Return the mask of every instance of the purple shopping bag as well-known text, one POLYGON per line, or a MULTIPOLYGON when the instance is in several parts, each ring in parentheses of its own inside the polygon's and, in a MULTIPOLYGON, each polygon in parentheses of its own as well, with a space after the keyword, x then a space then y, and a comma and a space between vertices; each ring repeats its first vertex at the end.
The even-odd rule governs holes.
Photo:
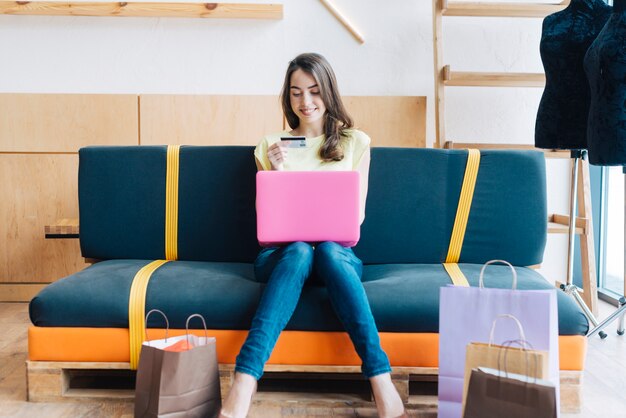
MULTIPOLYGON (((556 387, 558 416, 559 382, 558 321, 556 289, 544 290, 516 290, 517 274, 509 263, 498 260, 492 260, 484 265, 480 274, 480 287, 445 286, 441 288, 440 293, 438 414, 439 418, 460 418, 462 414, 462 399, 464 383, 465 355, 466 346, 472 342, 489 343, 489 334, 493 321, 498 315, 509 314, 519 319, 525 331, 527 340, 535 350, 549 351, 549 379, 556 387), (513 273, 513 289, 483 288, 483 274, 486 266, 495 262, 501 262, 510 266, 513 273)), ((497 344, 509 340, 517 340, 519 331, 511 322, 508 326, 497 327, 494 340, 497 344)))

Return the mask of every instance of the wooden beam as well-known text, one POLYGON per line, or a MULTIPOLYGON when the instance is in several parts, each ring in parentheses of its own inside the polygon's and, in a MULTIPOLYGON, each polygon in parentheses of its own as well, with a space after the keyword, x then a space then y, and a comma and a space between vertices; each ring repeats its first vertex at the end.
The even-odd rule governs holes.
POLYGON ((358 29, 357 30, 354 26, 341 11, 339 11, 335 5, 329 0, 320 0, 323 4, 333 15, 352 35, 359 43, 363 44, 365 41, 363 36, 358 29))
POLYGON ((434 66, 434 79, 435 89, 434 93, 435 123, 435 135, 434 148, 441 148, 445 140, 445 111, 444 104, 445 96, 444 81, 443 50, 442 8, 442 0, 433 0, 433 44, 434 66))
POLYGON ((0 14, 29 15, 86 16, 123 17, 183 17, 188 18, 279 19, 283 18, 283 4, 256 4, 234 3, 169 3, 137 2, 56 2, 34 1, 0 1, 0 14))
MULTIPOLYGON (((134 397, 134 390, 124 390, 100 389, 97 384, 98 378, 129 369, 129 363, 63 362, 50 362, 26 361, 26 385, 28 401, 35 402, 91 401, 132 401, 134 397), (89 377, 91 371, 93 388, 69 389, 70 373, 78 371, 89 377)), ((375 407, 373 402, 358 395, 347 393, 332 393, 320 392, 313 387, 310 392, 290 391, 287 384, 275 391, 268 392, 260 391, 254 397, 253 408, 264 412, 284 409, 303 411, 310 407, 316 414, 306 414, 319 416, 321 410, 324 416, 346 415, 346 410, 353 410, 349 415, 353 416, 356 408, 362 411, 375 407)), ((431 377, 437 376, 438 368, 393 367, 391 377, 394 384, 398 385, 406 407, 411 412, 411 416, 430 417, 436 416, 437 399, 435 395, 409 395, 408 390, 409 383, 418 380, 432 381, 431 377)), ((359 367, 323 366, 323 373, 319 373, 316 366, 274 366, 266 365, 264 372, 285 373, 284 379, 294 381, 299 379, 316 378, 325 373, 350 373, 362 378, 359 367), (308 375, 290 376, 291 371, 301 369, 308 375)), ((582 371, 565 371, 560 371, 561 399, 561 411, 566 412, 580 412, 582 379, 582 371)), ((224 398, 229 393, 233 371, 233 365, 219 364, 221 394, 224 398)), ((264 381, 282 377, 265 375, 264 381)))
POLYGON ((585 229, 585 233, 580 236, 580 247, 582 278, 582 286, 584 291, 582 298, 595 317, 597 318, 598 312, 597 279, 594 240, 593 224, 592 220, 592 207, 589 162, 585 159, 581 159, 578 168, 578 194, 577 199, 578 213, 581 218, 588 218, 589 221, 585 229))
POLYGON ((564 9, 569 3, 569 1, 552 4, 528 3, 517 3, 513 2, 509 3, 499 2, 495 3, 477 2, 468 2, 450 1, 442 0, 443 4, 443 9, 442 11, 444 16, 464 16, 487 17, 518 17, 541 18, 564 9))
POLYGON ((541 73, 518 73, 496 72, 467 72, 451 71, 449 66, 445 66, 443 74, 444 84, 447 86, 468 86, 491 87, 545 87, 545 74, 541 73))

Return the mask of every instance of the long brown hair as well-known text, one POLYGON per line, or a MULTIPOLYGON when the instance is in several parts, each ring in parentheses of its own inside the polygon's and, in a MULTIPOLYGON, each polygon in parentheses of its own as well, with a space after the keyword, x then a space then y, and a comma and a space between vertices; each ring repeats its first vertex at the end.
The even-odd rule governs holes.
POLYGON ((326 162, 343 160, 344 154, 340 143, 343 136, 347 136, 346 130, 353 127, 353 122, 346 110, 339 94, 335 74, 327 60, 322 55, 315 53, 304 53, 299 55, 289 63, 281 93, 281 101, 284 114, 290 127, 295 130, 301 122, 291 107, 290 98, 290 82, 291 76, 296 70, 300 69, 313 76, 320 90, 321 97, 326 108, 323 125, 325 140, 320 149, 320 158, 326 162))

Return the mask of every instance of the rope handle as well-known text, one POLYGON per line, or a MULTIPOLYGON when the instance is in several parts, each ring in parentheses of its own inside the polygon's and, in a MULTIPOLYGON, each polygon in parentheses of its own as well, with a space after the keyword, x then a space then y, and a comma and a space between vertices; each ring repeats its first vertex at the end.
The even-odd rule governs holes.
POLYGON ((495 320, 493 321, 489 336, 489 346, 493 345, 494 334, 497 322, 501 319, 509 319, 513 320, 516 324, 519 332, 520 339, 515 341, 526 341, 525 333, 521 324, 519 320, 514 316, 510 314, 502 314, 497 316, 495 320))
POLYGON ((186 321, 186 336, 188 347, 190 346, 189 337, 189 323, 191 319, 195 317, 199 317, 202 321, 205 332, 205 345, 208 340, 208 335, 206 323, 204 317, 200 314, 196 313, 189 316, 186 321))
MULTIPOLYGON (((511 340, 505 341, 502 345, 503 347, 499 350, 498 355, 498 370, 502 370, 500 365, 501 355, 504 350, 504 374, 506 378, 508 378, 507 361, 507 355, 510 348, 515 344, 519 345, 525 353, 525 373, 524 375, 530 378, 534 378, 533 383, 537 383, 538 360, 536 352, 531 356, 534 360, 534 372, 532 377, 529 373, 529 360, 530 350, 534 350, 532 346, 528 341, 524 340, 511 340)), ((525 383, 525 386, 528 382, 529 378, 525 383)))
POLYGON ((165 342, 167 342, 169 327, 169 322, 167 316, 160 310, 156 309, 152 309, 146 314, 145 321, 146 326, 145 329, 145 333, 146 341, 149 345, 150 341, 148 337, 148 330, 147 325, 149 316, 154 312, 157 312, 161 314, 164 318, 166 323, 165 342))
POLYGON ((516 290, 517 284, 517 273, 515 269, 509 262, 502 260, 490 260, 483 265, 480 272, 479 281, 479 286, 480 288, 484 288, 484 278, 483 280, 485 270, 488 265, 496 263, 501 263, 509 266, 512 272, 513 278, 512 290, 516 290))

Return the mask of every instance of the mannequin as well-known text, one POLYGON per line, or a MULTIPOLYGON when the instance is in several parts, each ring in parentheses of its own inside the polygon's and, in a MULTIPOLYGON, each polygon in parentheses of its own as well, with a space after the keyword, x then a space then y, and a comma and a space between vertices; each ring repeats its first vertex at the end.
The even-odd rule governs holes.
POLYGON ((540 148, 559 149, 587 149, 586 131, 590 99, 589 87, 583 67, 585 53, 602 29, 611 14, 611 8, 601 0, 572 0, 569 6, 563 10, 546 17, 543 23, 540 51, 546 75, 546 86, 539 107, 535 130, 535 145, 540 148))
MULTIPOLYGON (((591 102, 588 120, 588 128, 587 132, 590 163, 598 165, 617 165, 623 167, 623 171, 626 175, 626 0, 614 0, 613 12, 606 25, 587 51, 584 62, 584 66, 589 82, 591 90, 591 102)), ((588 337, 600 332, 612 321, 619 318, 617 332, 620 336, 625 334, 624 319, 626 308, 626 297, 622 296, 618 301, 619 309, 588 332, 588 337)), ((626 229, 624 248, 626 253, 626 229)), ((624 215, 626 220, 626 206, 624 215)))
POLYGON ((589 122, 587 131, 590 163, 598 165, 615 165, 626 166, 626 0, 614 0, 613 12, 605 27, 590 47, 585 57, 584 64, 591 90, 591 104, 589 114, 589 122))

